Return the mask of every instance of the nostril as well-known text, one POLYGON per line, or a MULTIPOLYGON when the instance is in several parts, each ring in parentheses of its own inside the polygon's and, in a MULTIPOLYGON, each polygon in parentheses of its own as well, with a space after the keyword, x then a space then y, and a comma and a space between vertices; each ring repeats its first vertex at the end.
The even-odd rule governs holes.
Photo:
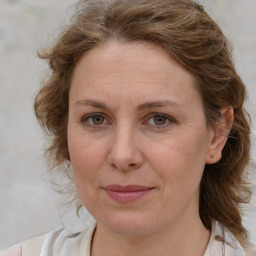
POLYGON ((122 139, 116 139, 115 143, 110 149, 107 157, 107 161, 112 167, 113 168, 122 171, 126 171, 138 169, 142 164, 144 159, 141 150, 135 145, 134 141, 131 141, 126 135, 126 138, 121 140, 122 139))
POLYGON ((112 163, 112 167, 117 169, 123 172, 134 169, 136 169, 136 165, 137 166, 135 163, 131 163, 127 165, 124 165, 112 163))

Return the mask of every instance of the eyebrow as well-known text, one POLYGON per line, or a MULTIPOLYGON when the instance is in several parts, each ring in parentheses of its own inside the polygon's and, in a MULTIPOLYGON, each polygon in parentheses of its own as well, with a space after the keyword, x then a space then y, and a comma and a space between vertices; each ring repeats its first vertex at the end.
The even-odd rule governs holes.
MULTIPOLYGON (((137 107, 137 110, 140 111, 147 109, 155 108, 160 107, 164 107, 168 106, 174 108, 182 108, 183 106, 183 104, 167 100, 163 101, 154 101, 148 102, 141 104, 137 107)), ((109 110, 109 109, 106 104, 102 103, 102 102, 90 99, 85 99, 87 100, 80 100, 75 103, 75 105, 91 106, 92 107, 104 110, 109 110)))
POLYGON ((103 103, 95 100, 87 99, 85 100, 80 100, 75 103, 75 105, 81 105, 94 107, 99 109, 108 110, 108 106, 107 108, 106 104, 103 103))
POLYGON ((138 110, 151 109, 149 108, 164 107, 169 106, 173 108, 179 108, 183 107, 183 104, 167 100, 163 101, 157 101, 147 102, 142 104, 137 107, 138 110))

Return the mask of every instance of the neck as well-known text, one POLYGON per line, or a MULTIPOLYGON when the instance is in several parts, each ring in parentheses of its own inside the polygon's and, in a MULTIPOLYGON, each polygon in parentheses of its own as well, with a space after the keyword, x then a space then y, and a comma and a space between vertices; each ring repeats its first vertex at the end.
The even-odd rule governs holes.
POLYGON ((177 223, 158 232, 148 234, 139 236, 124 236, 113 232, 99 223, 97 224, 97 228, 93 239, 91 251, 91 256, 131 256, 129 255, 138 256, 153 256, 157 255, 166 256, 203 256, 209 240, 210 232, 203 225, 199 217, 200 216, 194 216, 188 221, 184 221, 178 224, 177 223))

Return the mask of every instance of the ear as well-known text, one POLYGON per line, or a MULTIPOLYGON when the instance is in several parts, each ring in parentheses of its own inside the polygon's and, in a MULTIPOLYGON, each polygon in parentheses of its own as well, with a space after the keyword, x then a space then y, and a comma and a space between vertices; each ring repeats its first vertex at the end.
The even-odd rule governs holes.
POLYGON ((208 164, 212 164, 216 163, 221 159, 222 155, 222 151, 227 141, 228 137, 229 134, 232 127, 234 115, 233 107, 229 106, 221 109, 220 112, 221 115, 216 125, 216 127, 212 129, 210 137, 209 151, 206 157, 206 163, 208 164))

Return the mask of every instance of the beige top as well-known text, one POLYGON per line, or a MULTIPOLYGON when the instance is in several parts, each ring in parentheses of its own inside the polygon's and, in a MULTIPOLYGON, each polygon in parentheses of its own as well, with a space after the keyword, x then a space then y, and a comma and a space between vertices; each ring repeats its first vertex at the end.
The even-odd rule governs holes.
MULTIPOLYGON (((51 232, 43 236, 31 239, 24 242, 19 245, 9 248, 7 251, 0 253, 0 256, 61 256, 90 256, 90 251, 91 241, 96 224, 92 222, 83 232, 77 233, 72 234, 63 229, 51 232)), ((203 256, 237 256, 256 255, 254 254, 246 254, 239 243, 231 233, 227 230, 219 223, 217 221, 213 221, 212 225, 212 229, 210 239, 206 250, 203 256)))

